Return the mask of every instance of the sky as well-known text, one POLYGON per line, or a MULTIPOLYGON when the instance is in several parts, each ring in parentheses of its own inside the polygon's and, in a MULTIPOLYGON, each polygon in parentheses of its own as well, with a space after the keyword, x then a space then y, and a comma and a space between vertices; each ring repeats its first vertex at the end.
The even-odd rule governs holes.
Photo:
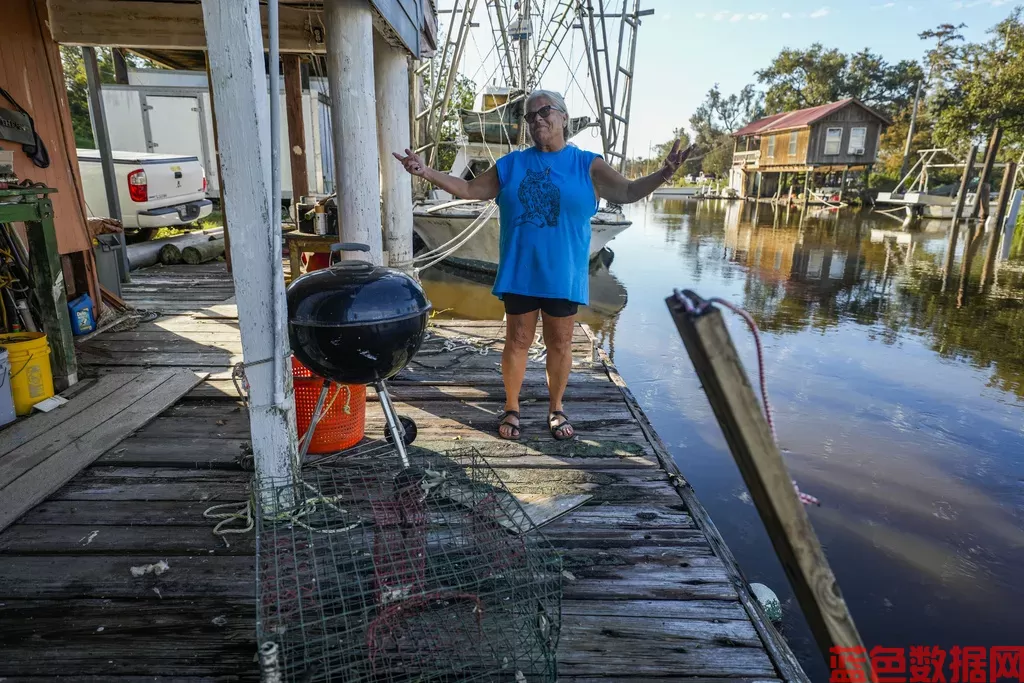
MULTIPOLYGON (((890 62, 921 58, 928 46, 917 35, 942 23, 967 24, 963 32, 968 41, 985 40, 985 31, 1009 14, 1017 0, 642 0, 641 7, 655 10, 654 16, 644 17, 639 34, 629 136, 629 156, 646 156, 649 144, 667 141, 676 127, 687 126, 688 119, 716 82, 727 95, 756 80, 753 71, 764 67, 784 47, 805 48, 816 42, 849 53, 868 47, 890 62)), ((571 115, 586 115, 593 99, 579 37, 563 42, 564 59, 555 59, 540 86, 565 93, 571 115)), ((482 86, 495 68, 487 19, 477 11, 481 27, 473 31, 461 71, 482 86)), ((600 140, 586 131, 573 140, 582 147, 600 151, 600 140)), ((619 5, 618 0, 606 0, 606 6, 619 5)))

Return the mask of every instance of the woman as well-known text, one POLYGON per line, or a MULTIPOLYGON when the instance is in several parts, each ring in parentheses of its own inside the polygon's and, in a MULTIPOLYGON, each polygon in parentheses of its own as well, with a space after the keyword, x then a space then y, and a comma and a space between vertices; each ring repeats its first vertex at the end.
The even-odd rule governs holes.
POLYGON ((617 205, 638 201, 672 178, 692 148, 681 150, 678 139, 659 171, 630 182, 608 164, 602 156, 567 144, 569 116, 561 94, 537 89, 525 101, 525 115, 534 147, 506 154, 483 174, 469 181, 429 168, 418 155, 406 148, 405 155, 394 154, 407 170, 461 199, 486 200, 497 198, 500 215, 500 256, 493 293, 504 302, 507 324, 506 341, 501 362, 506 398, 498 429, 502 439, 520 438, 519 395, 539 315, 543 321, 549 400, 548 427, 556 440, 571 439, 575 433, 562 403, 572 364, 572 339, 577 307, 588 304, 590 223, 601 198, 617 205))

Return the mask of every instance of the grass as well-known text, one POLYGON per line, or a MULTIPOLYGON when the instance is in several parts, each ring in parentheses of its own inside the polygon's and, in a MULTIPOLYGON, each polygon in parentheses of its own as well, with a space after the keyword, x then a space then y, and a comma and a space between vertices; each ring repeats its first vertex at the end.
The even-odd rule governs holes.
POLYGON ((223 226, 223 216, 220 211, 215 210, 208 216, 192 224, 186 226, 170 227, 165 227, 158 229, 151 239, 161 239, 173 237, 188 233, 195 230, 206 230, 223 226))

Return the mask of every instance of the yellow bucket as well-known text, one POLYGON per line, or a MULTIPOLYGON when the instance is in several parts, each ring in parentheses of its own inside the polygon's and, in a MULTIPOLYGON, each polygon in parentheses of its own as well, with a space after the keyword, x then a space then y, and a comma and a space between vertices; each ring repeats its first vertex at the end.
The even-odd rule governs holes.
POLYGON ((45 334, 36 332, 25 332, 0 335, 0 347, 7 349, 11 376, 11 386, 16 414, 20 416, 29 414, 33 405, 54 395, 53 381, 49 355, 50 351, 45 334))

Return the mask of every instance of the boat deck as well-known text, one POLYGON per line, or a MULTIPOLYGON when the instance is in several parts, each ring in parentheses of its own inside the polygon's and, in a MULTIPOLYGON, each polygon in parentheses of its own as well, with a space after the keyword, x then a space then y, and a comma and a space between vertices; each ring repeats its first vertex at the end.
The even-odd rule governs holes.
MULTIPOLYGON (((234 536, 227 548, 202 513, 213 504, 246 500, 251 475, 238 462, 249 440, 249 423, 229 375, 242 354, 231 278, 221 264, 153 268, 134 273, 125 298, 136 306, 165 314, 130 330, 103 333, 80 346, 80 358, 92 375, 154 366, 187 367, 211 374, 188 395, 128 439, 114 445, 55 494, 0 534, 0 681, 41 681, 59 677, 99 681, 256 680, 254 544, 252 533, 234 536), (135 576, 130 568, 163 561, 167 570, 135 576)), ((458 447, 476 446, 515 494, 585 493, 594 496, 582 507, 546 526, 545 533, 565 559, 562 637, 557 651, 560 682, 665 680, 757 682, 806 679, 787 646, 756 605, 730 553, 614 367, 596 351, 589 329, 580 326, 573 341, 576 358, 565 406, 581 436, 572 443, 555 442, 547 433, 543 363, 531 359, 523 391, 523 441, 514 444, 496 438, 494 427, 503 394, 500 371, 501 321, 435 321, 421 353, 392 384, 399 411, 418 422, 417 447, 443 452, 458 447), (446 346, 447 337, 472 343, 446 346)), ((378 404, 367 409, 367 436, 380 437, 384 423, 378 404)))

